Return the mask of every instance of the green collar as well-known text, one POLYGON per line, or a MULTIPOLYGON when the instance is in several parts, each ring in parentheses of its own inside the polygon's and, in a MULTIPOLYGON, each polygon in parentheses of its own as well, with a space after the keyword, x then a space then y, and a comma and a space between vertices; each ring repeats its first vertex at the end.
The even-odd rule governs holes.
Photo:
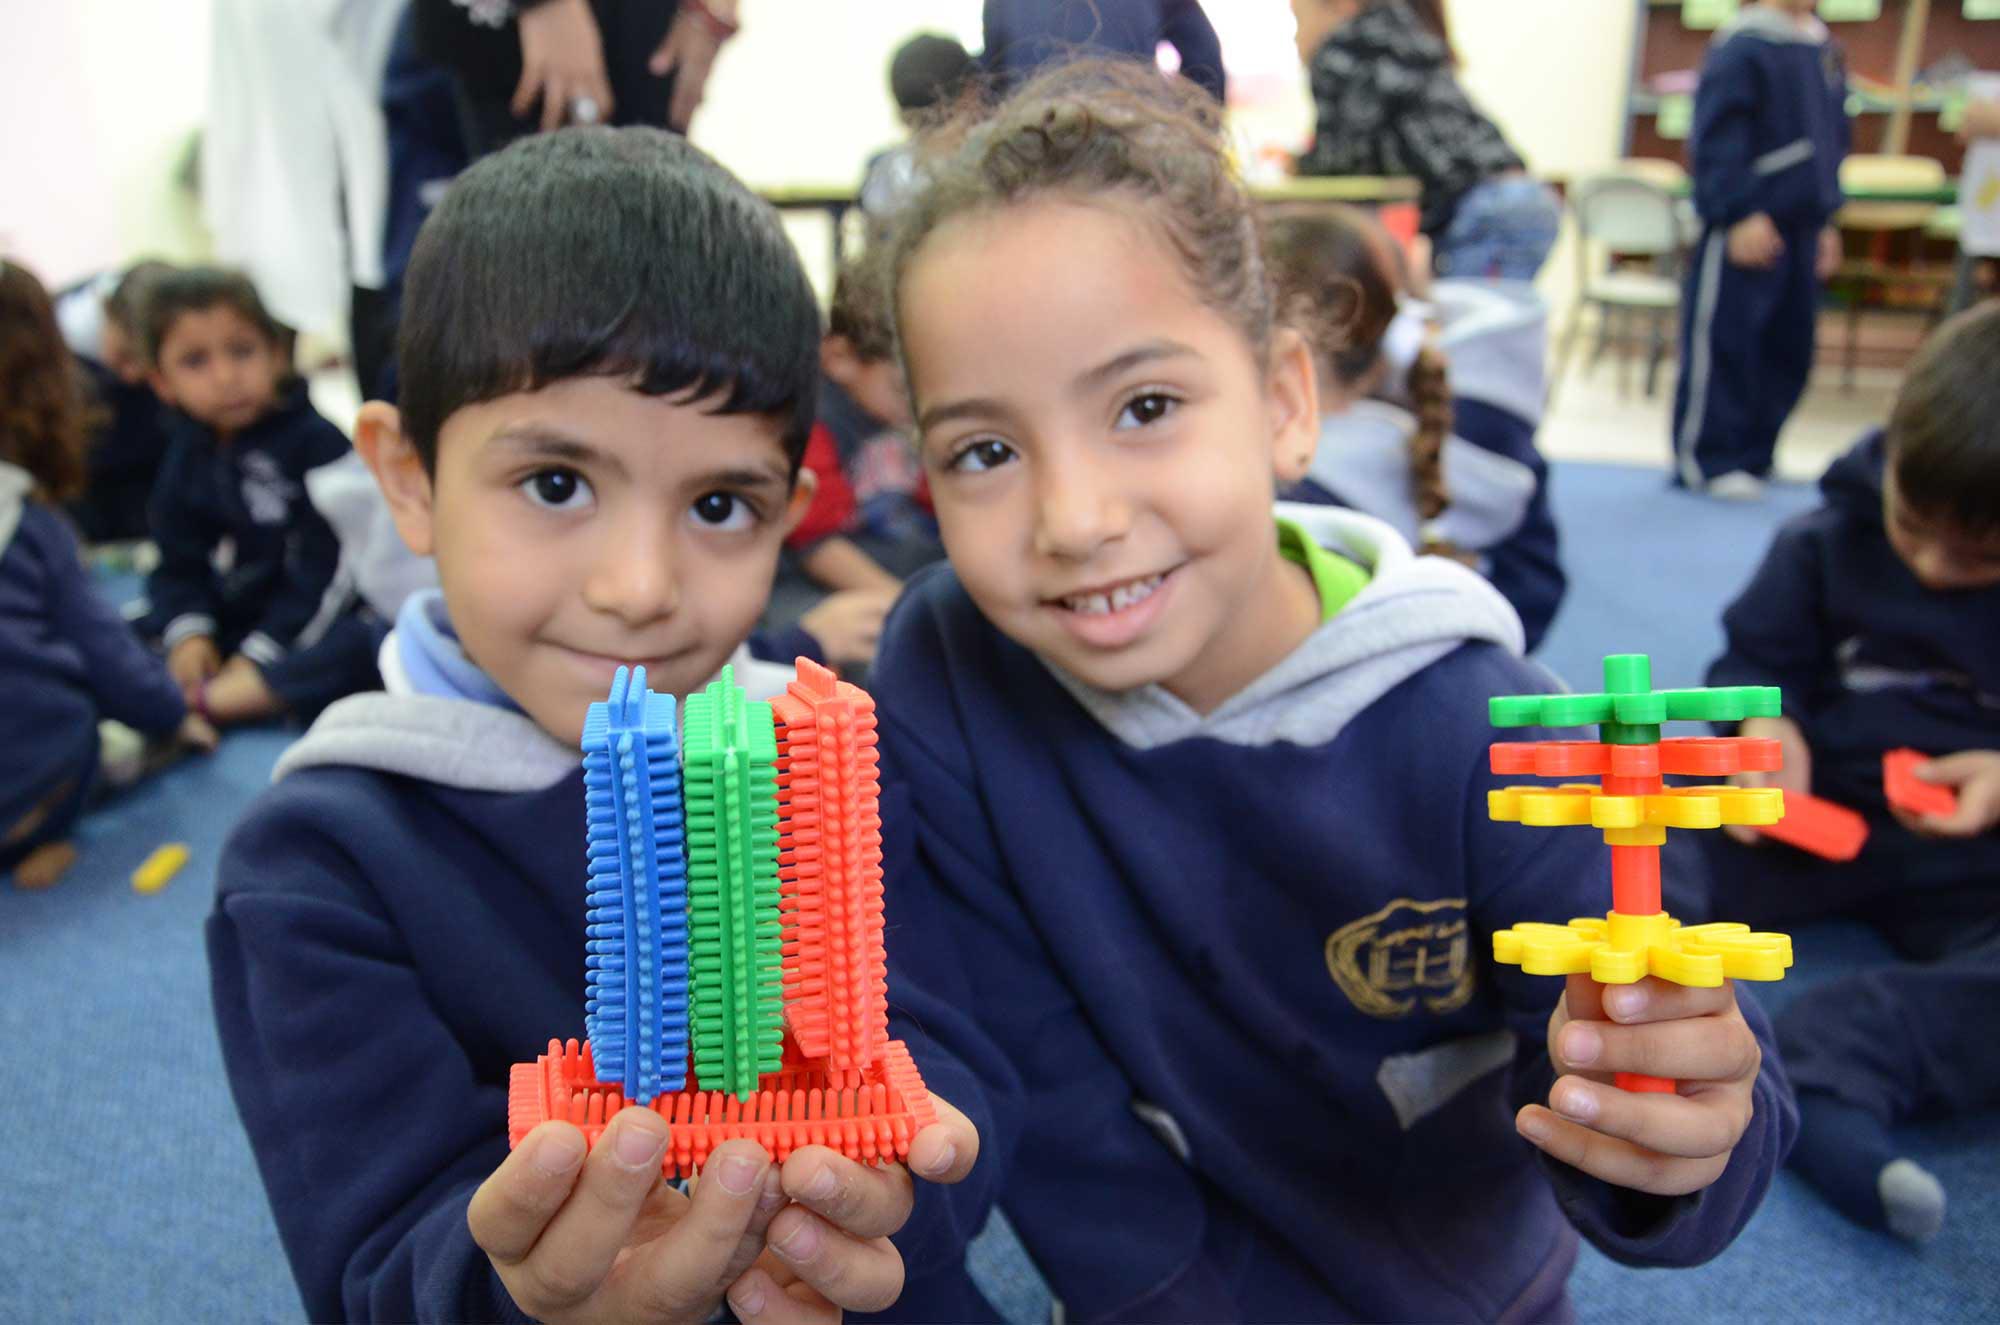
POLYGON ((1282 556, 1307 570, 1319 595, 1323 623, 1338 614, 1371 580, 1367 569, 1350 559, 1323 547, 1295 522, 1281 518, 1276 520, 1278 548, 1282 556))

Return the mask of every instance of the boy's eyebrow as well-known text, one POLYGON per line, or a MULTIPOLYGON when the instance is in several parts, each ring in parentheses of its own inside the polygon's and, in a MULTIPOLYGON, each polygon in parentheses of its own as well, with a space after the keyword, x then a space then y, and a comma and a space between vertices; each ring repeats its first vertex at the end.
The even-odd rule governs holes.
MULTIPOLYGON (((1082 395, 1140 366, 1162 360, 1198 355, 1198 351, 1189 345, 1163 338, 1142 343, 1079 375, 1071 386, 1072 394, 1082 395)), ((917 421, 919 432, 927 431, 941 423, 963 418, 991 418, 1007 414, 1007 408, 1001 401, 985 398, 971 398, 939 405, 922 411, 917 421)))
POLYGON ((533 457, 568 462, 576 464, 599 463, 622 470, 622 463, 617 458, 551 426, 529 422, 508 425, 492 435, 488 443, 533 457))
POLYGON ((769 467, 759 466, 728 467, 707 472, 692 480, 690 485, 705 488, 731 488, 784 487, 788 485, 788 474, 774 465, 769 467))

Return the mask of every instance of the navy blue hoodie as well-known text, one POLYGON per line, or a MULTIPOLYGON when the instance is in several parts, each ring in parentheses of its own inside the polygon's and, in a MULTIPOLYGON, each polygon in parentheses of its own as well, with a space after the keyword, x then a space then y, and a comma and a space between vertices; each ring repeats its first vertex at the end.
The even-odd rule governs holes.
MULTIPOLYGON (((1553 689, 1551 676, 1519 658, 1519 622, 1492 587, 1453 561, 1413 555, 1387 525, 1345 510, 1281 505, 1280 512, 1371 572, 1371 583, 1289 657, 1207 716, 1155 686, 1113 695, 1061 674, 987 624, 947 566, 915 577, 888 623, 875 671, 883 764, 887 925, 906 1000, 973 1011, 981 1037, 941 1023, 935 1039, 979 1073, 983 1185, 929 1190, 905 1237, 980 1225, 990 1188, 1073 1320, 1545 1320, 1566 1314, 1564 1285, 1580 1231, 1611 1255, 1634 1264, 1693 1264, 1723 1249, 1760 1201, 1797 1128, 1788 1085, 1768 1048, 1750 1126, 1717 1183, 1687 1198, 1646 1198, 1543 1161, 1513 1130, 1514 1110, 1552 1085, 1544 1038, 1561 983, 1492 965, 1489 934, 1500 926, 1605 911, 1605 848, 1595 832, 1522 829, 1488 820, 1487 696, 1553 689)), ((951 1320, 958 1303, 913 1283, 892 1314, 907 1320, 951 1320)), ((1768 1046, 1768 1027, 1747 998, 1743 1011, 1768 1046)))
POLYGON ((1816 18, 1801 23, 1778 11, 1760 7, 1746 10, 1718 32, 1705 61, 1697 91, 1690 145, 1696 210, 1710 227, 1727 227, 1757 212, 1767 213, 1782 231, 1823 228, 1843 202, 1838 170, 1851 144, 1851 126, 1845 108, 1847 89, 1844 56, 1816 18))
POLYGON ((1723 615, 1727 649, 1708 671, 1710 685, 1771 684, 1783 687, 1786 714, 1799 723, 1812 750, 1813 792, 1859 809, 1884 812, 1880 758, 1886 750, 1909 746, 1933 755, 2000 746, 2000 587, 1946 593, 1926 589, 1890 545, 1884 525, 1882 484, 1885 461, 1884 435, 1876 429, 1831 466, 1820 482, 1825 504, 1784 524, 1750 583, 1723 615))
POLYGON ((0 461, 0 694, 0 752, 0 834, 17 822, 62 780, 93 764, 99 717, 113 718, 148 732, 170 733, 186 715, 181 695, 162 663, 139 642, 114 608, 96 591, 80 559, 75 537, 59 515, 31 497, 32 479, 20 468, 0 461))
POLYGON ((349 454, 348 439, 312 407, 302 381, 288 386, 271 412, 222 446, 211 429, 178 411, 169 412, 171 444, 153 495, 152 524, 161 560, 146 586, 150 603, 145 629, 161 636, 169 647, 192 635, 205 635, 261 664, 279 660, 313 628, 322 628, 338 604, 328 601, 341 554, 334 532, 308 499, 304 475, 349 454))

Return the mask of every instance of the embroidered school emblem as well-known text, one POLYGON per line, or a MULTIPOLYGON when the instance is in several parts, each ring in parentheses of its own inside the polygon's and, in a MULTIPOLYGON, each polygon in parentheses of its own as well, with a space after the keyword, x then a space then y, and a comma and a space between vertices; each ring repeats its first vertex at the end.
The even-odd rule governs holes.
POLYGON ((1332 979, 1359 1012, 1387 1020, 1409 1015, 1421 1004, 1426 1011, 1441 1015, 1455 1011, 1470 1000, 1476 979, 1471 960, 1465 898, 1424 901, 1400 899, 1335 931, 1325 942, 1325 960, 1332 979))

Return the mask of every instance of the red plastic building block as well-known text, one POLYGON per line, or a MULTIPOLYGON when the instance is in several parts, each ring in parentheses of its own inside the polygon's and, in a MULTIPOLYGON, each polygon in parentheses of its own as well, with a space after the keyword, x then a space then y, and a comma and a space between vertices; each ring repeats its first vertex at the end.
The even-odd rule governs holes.
POLYGON ((1760 826, 1756 831, 1764 836, 1833 861, 1847 861, 1856 858, 1869 836, 1869 827, 1861 815, 1836 803, 1808 794, 1787 790, 1784 794, 1784 817, 1775 823, 1760 826))
POLYGON ((1883 757, 1884 791, 1889 805, 1911 814, 1928 817, 1948 817, 1957 811, 1957 796, 1952 788, 1922 781, 1916 774, 1917 770, 1930 762, 1930 757, 1917 750, 1905 748, 1887 752, 1883 757))
MULTIPOLYGON (((936 1109, 901 1041, 886 1041, 866 1071, 838 1072, 803 1064, 788 1052, 786 1067, 764 1077, 764 1086, 746 1101, 724 1091, 686 1091, 658 1096, 648 1106, 670 1123, 670 1139, 662 1166, 667 1177, 691 1177, 722 1142, 743 1137, 758 1143, 780 1164, 795 1150, 810 1145, 825 1145, 862 1164, 906 1160, 912 1137, 936 1119, 936 1109)), ((608 1122, 629 1103, 619 1085, 598 1083, 588 1044, 553 1041, 534 1064, 517 1064, 511 1071, 508 1113, 509 1145, 516 1146, 539 1123, 557 1117, 578 1125, 593 1148, 608 1122)))
POLYGON ((836 1072, 866 1069, 888 1041, 876 723, 872 698, 823 667, 800 658, 797 679, 771 703, 778 737, 779 861, 781 932, 787 1024, 800 1050, 836 1072))

